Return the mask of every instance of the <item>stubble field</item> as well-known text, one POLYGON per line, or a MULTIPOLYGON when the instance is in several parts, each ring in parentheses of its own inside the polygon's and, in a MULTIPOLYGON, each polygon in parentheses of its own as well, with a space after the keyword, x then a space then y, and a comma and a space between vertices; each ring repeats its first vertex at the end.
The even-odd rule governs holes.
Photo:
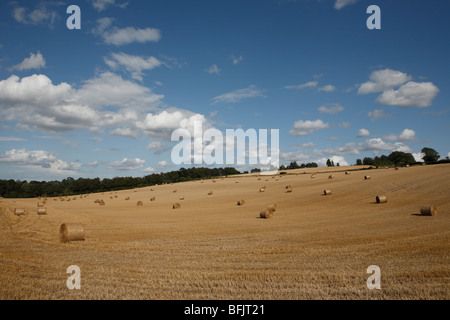
POLYGON ((336 172, 330 173, 330 168, 300 169, 283 176, 241 176, 157 186, 138 189, 64 198, 50 198, 46 200, 47 215, 36 214, 38 199, 0 199, 0 299, 259 299, 450 299, 450 196, 450 165, 441 165, 354 171, 345 172, 359 167, 335 167, 336 172), (63 243, 59 242, 59 229, 62 223, 82 223, 86 241, 63 243), (81 290, 69 290, 66 285, 67 267, 77 264, 81 271, 81 290), (381 271, 381 290, 369 290, 366 285, 369 265, 378 265, 381 271), (261 219, 258 213, 272 203, 277 203, 277 210, 271 219, 261 219), (435 216, 420 216, 420 207, 434 203, 439 213, 435 216), (15 217, 13 208, 24 208, 28 215, 15 217), (379 195, 387 195, 387 203, 377 204, 374 198, 379 195), (104 207, 93 202, 97 199, 104 199, 104 207), (171 209, 175 202, 181 203, 181 209, 171 209), (332 195, 323 195, 324 188, 332 190, 332 195), (237 200, 246 200, 245 206, 237 206, 237 200), (292 185, 292 193, 286 192, 285 185, 292 185), (371 175, 371 180, 364 180, 364 175, 371 175), (313 171, 317 172, 315 178, 310 178, 313 171), (137 201, 142 201, 144 206, 137 206, 137 201), (265 192, 258 192, 265 185, 265 192))

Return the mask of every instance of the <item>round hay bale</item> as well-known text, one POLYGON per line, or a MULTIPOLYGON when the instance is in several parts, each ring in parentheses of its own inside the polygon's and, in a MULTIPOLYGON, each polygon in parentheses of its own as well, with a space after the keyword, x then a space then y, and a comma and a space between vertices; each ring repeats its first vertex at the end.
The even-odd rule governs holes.
POLYGON ((277 206, 276 203, 274 203, 269 205, 268 205, 267 209, 272 211, 272 213, 276 211, 277 210, 277 206))
POLYGON ((44 203, 42 202, 38 202, 37 205, 37 207, 44 207, 44 203))
POLYGON ((399 170, 399 168, 397 167, 395 167, 395 170, 399 170))
POLYGON ((39 215, 47 215, 47 209, 45 208, 38 208, 37 213, 39 215))
POLYGON ((292 189, 292 186, 290 185, 288 185, 284 188, 287 189, 292 189))
POLYGON ((176 193, 177 191, 177 189, 173 190, 173 193, 176 193))
POLYGON ((371 176, 367 175, 363 177, 365 178, 363 179, 367 180, 371 179, 371 176))
POLYGON ((260 211, 260 218, 267 219, 268 219, 272 218, 273 214, 273 213, 274 212, 269 209, 262 209, 264 210, 260 211))
POLYGON ((178 203, 174 203, 176 204, 173 204, 173 209, 178 209, 182 206, 178 203))
POLYGON ((334 177, 334 175, 329 175, 328 179, 333 179, 334 177))
POLYGON ((380 195, 382 196, 376 196, 376 202, 379 203, 387 203, 387 197, 384 195, 380 195))
POLYGON ((137 206, 143 206, 143 202, 142 201, 138 201, 137 204, 137 206))
POLYGON ((21 208, 15 208, 14 210, 14 214, 17 216, 26 215, 26 213, 25 209, 21 208))
POLYGON ((85 239, 84 234, 84 230, 81 224, 79 223, 63 223, 60 228, 60 241, 64 243, 66 243, 70 241, 84 241, 85 239))
POLYGON ((325 192, 322 194, 327 195, 331 195, 332 194, 331 190, 327 189, 323 191, 325 192))
POLYGON ((259 191, 261 194, 261 192, 265 192, 265 188, 263 187, 261 187, 259 191))
POLYGON ((100 201, 101 200, 98 199, 94 200, 94 203, 99 203, 100 201))
POLYGON ((239 183, 239 179, 238 181, 237 179, 235 183, 239 183))
POLYGON ((130 197, 126 197, 125 200, 130 200, 130 197))
POLYGON ((291 193, 292 191, 292 187, 286 189, 286 193, 291 193))
POLYGON ((213 195, 213 191, 209 191, 211 192, 208 192, 208 195, 213 195))
POLYGON ((351 173, 347 171, 346 170, 345 174, 348 175, 351 173))
POLYGON ((100 199, 98 203, 100 204, 98 205, 104 206, 105 205, 105 201, 102 199, 101 200, 100 199))
POLYGON ((180 200, 184 200, 185 199, 184 196, 182 196, 178 199, 180 200))
POLYGON ((437 211, 436 206, 432 205, 424 205, 426 206, 422 206, 420 210, 421 215, 426 216, 435 216, 437 215, 437 211))
POLYGON ((312 173, 311 178, 315 178, 315 175, 313 174, 312 173))
POLYGON ((110 196, 110 199, 114 199, 113 196, 110 196))
POLYGON ((239 200, 237 203, 238 206, 241 206, 245 204, 245 200, 239 200))
POLYGON ((114 198, 118 198, 117 194, 116 196, 115 194, 114 198))
POLYGON ((149 200, 151 201, 155 201, 156 199, 157 198, 153 197, 149 200))

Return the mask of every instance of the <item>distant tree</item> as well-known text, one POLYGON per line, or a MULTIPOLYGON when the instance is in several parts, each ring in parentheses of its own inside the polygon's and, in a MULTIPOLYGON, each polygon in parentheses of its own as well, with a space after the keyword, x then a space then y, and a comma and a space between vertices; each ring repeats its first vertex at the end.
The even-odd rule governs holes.
POLYGON ((362 160, 361 159, 357 159, 356 161, 356 165, 362 165, 362 160))
POLYGON ((286 167, 283 165, 282 164, 279 168, 279 170, 286 170, 286 167))
POLYGON ((261 172, 261 169, 257 168, 254 168, 253 170, 252 168, 250 172, 253 173, 257 173, 261 172))
POLYGON ((298 162, 294 161, 293 162, 292 161, 286 169, 298 169, 300 168, 297 163, 298 162))
POLYGON ((327 167, 331 167, 332 165, 331 161, 329 160, 331 159, 327 159, 326 163, 327 167))
POLYGON ((431 148, 425 147, 420 151, 423 153, 423 157, 422 158, 425 162, 426 163, 435 162, 439 160, 440 156, 438 152, 431 148))
POLYGON ((365 157, 363 160, 363 165, 374 165, 374 159, 373 159, 369 157, 365 157))
POLYGON ((393 165, 398 165, 403 166, 411 164, 415 162, 414 156, 410 153, 407 153, 399 151, 393 151, 388 157, 389 160, 395 164, 393 165))
POLYGON ((338 164, 337 162, 336 166, 340 166, 339 162, 338 164))

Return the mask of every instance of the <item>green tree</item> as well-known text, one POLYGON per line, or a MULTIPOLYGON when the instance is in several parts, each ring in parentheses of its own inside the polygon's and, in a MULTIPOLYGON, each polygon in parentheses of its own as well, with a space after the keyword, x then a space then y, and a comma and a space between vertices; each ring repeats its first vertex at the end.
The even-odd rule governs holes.
POLYGON ((357 159, 356 161, 356 165, 362 165, 362 160, 361 159, 357 159))
POLYGON ((388 157, 388 159, 396 165, 404 166, 415 162, 415 160, 412 154, 399 151, 393 151, 388 157))
POLYGON ((363 165, 374 165, 374 159, 373 159, 369 157, 365 157, 363 160, 363 165))
POLYGON ((422 159, 426 162, 425 163, 435 162, 439 160, 440 156, 438 152, 432 148, 424 147, 421 151, 423 155, 422 159))

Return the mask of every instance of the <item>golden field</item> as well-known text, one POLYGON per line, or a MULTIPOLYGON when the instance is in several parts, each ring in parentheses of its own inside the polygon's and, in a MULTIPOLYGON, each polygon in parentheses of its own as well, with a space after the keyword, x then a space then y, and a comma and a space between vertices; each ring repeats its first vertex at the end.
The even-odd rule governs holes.
POLYGON ((0 199, 0 299, 281 299, 286 300, 309 299, 450 299, 450 165, 441 165, 352 171, 347 175, 344 170, 355 170, 359 167, 335 167, 334 179, 328 179, 330 168, 300 169, 283 176, 263 176, 247 175, 149 187, 140 189, 69 197, 70 201, 50 198, 46 200, 47 215, 37 215, 37 203, 43 199, 0 199), (62 243, 58 240, 61 223, 80 222, 84 229, 85 241, 62 243), (69 290, 66 285, 67 269, 72 264, 81 268, 81 290, 69 290), (381 268, 381 290, 369 290, 366 285, 369 275, 366 271, 371 264, 381 268), (272 203, 277 203, 277 210, 271 219, 261 219, 258 213, 272 203), (434 204, 438 211, 436 216, 419 215, 421 205, 434 204), (15 217, 13 208, 24 208, 28 215, 15 217), (380 195, 387 195, 387 203, 377 205, 375 198, 380 195), (97 199, 104 199, 104 207, 93 202, 97 199), (181 203, 181 209, 171 209, 175 202, 181 203), (292 193, 285 192, 285 185, 292 185, 292 193), (237 206, 237 200, 246 200, 245 206, 237 206), (324 189, 331 189, 332 195, 323 195, 324 189), (364 180, 364 175, 371 175, 371 180, 364 180), (314 179, 311 172, 318 172, 314 179), (265 192, 258 192, 265 185, 265 192), (136 206, 141 200, 144 206, 136 206))

